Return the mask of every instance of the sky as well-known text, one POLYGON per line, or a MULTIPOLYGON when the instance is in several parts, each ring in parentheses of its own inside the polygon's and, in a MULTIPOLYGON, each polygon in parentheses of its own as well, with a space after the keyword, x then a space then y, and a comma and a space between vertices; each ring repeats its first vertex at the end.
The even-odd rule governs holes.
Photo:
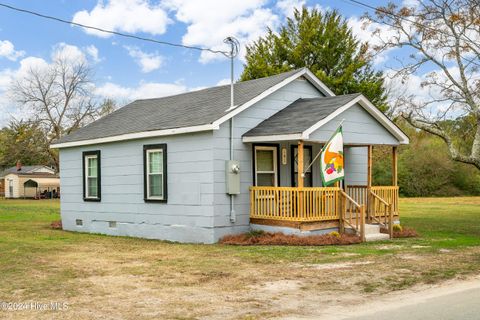
MULTIPOLYGON (((93 31, 13 11, 0 7, 0 127, 6 125, 12 117, 20 118, 23 114, 20 107, 10 101, 8 90, 13 80, 30 68, 50 63, 54 52, 60 52, 88 61, 94 72, 95 94, 99 99, 108 98, 124 103, 141 98, 160 97, 227 83, 229 79, 229 62, 223 55, 139 41, 93 31)), ((17 0, 0 0, 3 3, 84 24, 164 41, 219 50, 228 49, 223 42, 224 37, 232 35, 238 38, 241 44, 241 51, 235 62, 236 79, 242 71, 245 51, 245 46, 265 34, 268 26, 275 30, 293 13, 293 9, 305 6, 318 8, 322 10, 336 9, 347 18, 354 32, 361 41, 372 41, 371 33, 378 25, 363 30, 361 17, 367 10, 346 0, 328 1, 288 0, 273 1, 261 0, 167 0, 159 1, 137 0, 45 0, 39 1, 17 0)), ((375 69, 384 70, 395 56, 402 53, 396 50, 375 58, 375 69)), ((374 6, 383 5, 383 1, 364 0, 374 6)))

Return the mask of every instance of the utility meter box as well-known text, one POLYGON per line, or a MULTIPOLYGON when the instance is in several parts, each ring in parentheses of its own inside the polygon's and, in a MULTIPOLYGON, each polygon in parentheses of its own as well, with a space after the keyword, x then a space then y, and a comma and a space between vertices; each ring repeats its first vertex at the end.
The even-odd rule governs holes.
POLYGON ((240 171, 239 162, 235 160, 228 160, 224 163, 226 163, 226 192, 231 195, 240 194, 240 171))

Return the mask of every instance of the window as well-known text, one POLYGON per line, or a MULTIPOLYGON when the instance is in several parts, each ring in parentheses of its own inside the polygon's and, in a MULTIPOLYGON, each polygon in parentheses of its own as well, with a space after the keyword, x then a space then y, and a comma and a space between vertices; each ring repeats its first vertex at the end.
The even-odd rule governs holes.
POLYGON ((278 186, 278 146, 262 146, 258 145, 254 147, 254 170, 255 186, 278 186))
POLYGON ((101 188, 100 151, 89 151, 83 153, 83 174, 84 178, 83 185, 84 201, 100 201, 101 197, 101 188))
POLYGON ((157 145, 148 145, 144 146, 144 195, 145 201, 154 201, 167 202, 167 154, 166 144, 159 144, 157 145))
MULTIPOLYGON (((292 166, 291 170, 292 174, 292 186, 297 188, 298 184, 298 146, 292 146, 292 154, 291 152, 292 157, 291 166, 292 166)), ((312 146, 304 146, 304 170, 311 164, 312 158, 312 146)), ((312 165, 305 173, 304 180, 304 187, 312 187, 313 183, 312 182, 312 165)))

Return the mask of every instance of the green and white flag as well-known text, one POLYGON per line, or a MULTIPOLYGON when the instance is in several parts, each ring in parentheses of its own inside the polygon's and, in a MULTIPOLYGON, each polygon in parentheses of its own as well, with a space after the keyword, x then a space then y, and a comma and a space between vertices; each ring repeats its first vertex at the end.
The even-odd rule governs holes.
POLYGON ((343 137, 342 126, 339 127, 326 144, 323 148, 321 152, 320 159, 320 163, 321 175, 324 186, 327 186, 344 179, 344 160, 343 141, 343 137))

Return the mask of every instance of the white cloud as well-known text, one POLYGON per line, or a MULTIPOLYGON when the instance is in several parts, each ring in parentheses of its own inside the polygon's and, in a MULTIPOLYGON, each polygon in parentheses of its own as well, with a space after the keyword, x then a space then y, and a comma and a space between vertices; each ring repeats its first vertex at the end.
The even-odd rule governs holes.
POLYGON ((281 0, 276 3, 276 7, 282 11, 284 15, 288 17, 292 17, 294 13, 294 9, 299 9, 299 10, 306 4, 306 0, 281 0))
POLYGON ((25 51, 19 51, 15 50, 14 46, 10 41, 6 40, 0 40, 0 58, 4 57, 12 61, 16 61, 19 58, 25 55, 25 51))
POLYGON ((53 46, 51 57, 52 60, 60 58, 66 59, 70 61, 81 62, 86 62, 87 58, 85 54, 81 49, 74 45, 67 44, 63 42, 61 42, 53 46))
MULTIPOLYGON (((370 50, 373 50, 373 48, 382 44, 382 39, 385 40, 391 38, 397 33, 392 29, 389 26, 373 22, 368 22, 366 19, 353 16, 347 19, 348 25, 352 30, 357 39, 363 43, 368 43, 370 50)), ((392 49, 381 51, 381 54, 375 53, 373 63, 378 66, 388 60, 388 56, 392 49)))
MULTIPOLYGON (((96 6, 90 12, 86 10, 76 12, 73 18, 73 22, 89 25, 109 30, 132 33, 143 32, 158 35, 165 33, 167 26, 171 21, 168 17, 161 4, 152 4, 144 0, 111 0, 103 1, 99 0, 96 6)), ((101 37, 108 37, 112 35, 90 29, 84 29, 85 32, 91 34, 101 37)))
POLYGON ((122 86, 109 82, 108 82, 95 89, 95 94, 100 97, 118 100, 130 100, 154 98, 163 97, 182 93, 187 91, 187 88, 184 84, 170 83, 142 82, 135 88, 122 86))
POLYGON ((223 79, 219 81, 218 80, 217 86, 228 85, 231 83, 231 79, 230 78, 226 78, 224 79, 223 79))
POLYGON ((147 73, 155 70, 160 68, 163 64, 164 58, 156 52, 154 53, 148 53, 141 51, 138 47, 124 46, 125 49, 127 49, 130 56, 135 59, 136 63, 139 64, 143 73, 147 73))
MULTIPOLYGON (((183 36, 182 41, 184 45, 201 46, 211 48, 215 50, 228 50, 228 47, 222 41, 228 36, 236 36, 242 45, 240 57, 244 56, 245 50, 244 45, 256 39, 265 33, 267 27, 275 28, 279 22, 279 17, 268 8, 264 8, 266 0, 251 0, 235 1, 213 0, 196 1, 184 0, 167 0, 164 5, 176 13, 175 17, 179 21, 188 25, 186 34, 183 36)), ((200 62, 205 63, 217 59, 222 58, 222 55, 205 52, 201 53, 200 62)))
POLYGON ((99 52, 97 48, 93 45, 90 45, 85 48, 86 53, 90 56, 93 61, 93 62, 97 63, 101 61, 101 60, 99 57, 99 52))

